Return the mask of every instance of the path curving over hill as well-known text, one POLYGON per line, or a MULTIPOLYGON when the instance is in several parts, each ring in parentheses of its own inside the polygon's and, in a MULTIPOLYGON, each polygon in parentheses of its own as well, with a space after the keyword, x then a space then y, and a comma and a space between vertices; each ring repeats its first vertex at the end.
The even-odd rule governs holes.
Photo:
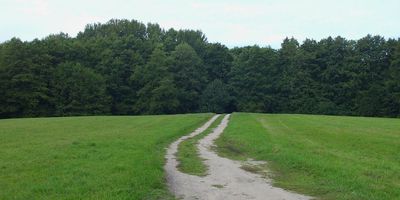
POLYGON ((167 161, 165 167, 169 189, 178 198, 186 200, 220 200, 224 199, 237 200, 251 199, 274 200, 302 200, 311 199, 311 197, 298 194, 279 188, 272 186, 270 180, 264 178, 260 175, 246 171, 241 168, 242 164, 240 162, 221 157, 211 150, 214 140, 217 139, 228 125, 230 115, 228 114, 223 119, 221 123, 208 135, 199 141, 198 147, 200 156, 208 167, 208 175, 204 177, 200 177, 192 175, 185 174, 177 170, 178 161, 175 156, 179 143, 184 140, 199 134, 208 128, 218 116, 218 114, 212 118, 204 125, 189 135, 182 137, 170 145, 166 157, 167 161))

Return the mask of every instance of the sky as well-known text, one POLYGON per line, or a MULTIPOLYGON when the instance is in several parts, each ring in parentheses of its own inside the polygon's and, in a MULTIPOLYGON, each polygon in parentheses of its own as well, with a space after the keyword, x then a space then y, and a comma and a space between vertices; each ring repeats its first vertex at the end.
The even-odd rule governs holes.
POLYGON ((86 24, 99 22, 104 23, 111 19, 133 19, 146 23, 158 23, 164 28, 201 30, 207 37, 209 42, 219 42, 230 47, 251 45, 268 46, 279 48, 282 41, 285 37, 293 37, 301 41, 307 38, 319 40, 331 36, 340 36, 350 39, 358 39, 370 34, 374 35, 378 34, 387 38, 400 38, 400 0, 247 0, 114 0, 110 1, 92 0, 0 0, 0 43, 15 37, 29 41, 35 38, 42 38, 48 35, 63 32, 73 36, 84 29, 86 24))

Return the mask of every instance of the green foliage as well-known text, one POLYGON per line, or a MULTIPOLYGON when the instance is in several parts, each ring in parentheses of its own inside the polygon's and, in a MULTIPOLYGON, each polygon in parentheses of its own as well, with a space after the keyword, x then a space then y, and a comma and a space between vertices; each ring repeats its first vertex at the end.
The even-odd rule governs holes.
POLYGON ((92 70, 83 66, 78 63, 63 63, 58 66, 54 76, 54 82, 52 85, 54 93, 56 111, 57 115, 79 115, 83 113, 88 114, 103 114, 109 112, 109 99, 106 94, 106 86, 103 77, 92 70))
POLYGON ((230 53, 228 48, 221 44, 217 43, 211 43, 206 46, 205 54, 204 59, 203 57, 205 67, 208 73, 209 80, 212 80, 219 79, 226 83, 228 80, 228 75, 231 69, 233 58, 233 57, 230 53))
POLYGON ((386 93, 384 93, 387 99, 386 100, 382 106, 384 110, 384 113, 387 113, 392 116, 400 116, 400 62, 400 45, 398 42, 397 47, 395 47, 393 58, 394 57, 387 72, 388 79, 387 77, 385 84, 386 93))
POLYGON ((41 49, 36 46, 36 41, 29 43, 23 42, 14 38, 8 42, 3 44, 0 60, 0 86, 1 84, 0 100, 1 104, 0 109, 0 116, 6 117, 27 116, 35 116, 42 115, 48 112, 49 98, 49 80, 47 79, 51 73, 52 69, 46 67, 49 63, 49 57, 43 53, 41 49))
POLYGON ((0 121, 0 199, 132 199, 145 200, 173 199, 168 191, 165 181, 163 166, 166 148, 170 143, 183 135, 193 131, 210 118, 212 114, 191 114, 187 115, 149 116, 124 116, 68 117, 23 119, 5 119, 0 121))
POLYGON ((202 96, 201 97, 201 109, 199 109, 203 112, 222 113, 224 113, 227 109, 228 111, 228 107, 230 104, 231 98, 226 85, 220 80, 219 79, 215 79, 215 80, 209 83, 203 92, 202 96))
POLYGON ((137 84, 141 87, 138 92, 138 98, 136 102, 135 108, 137 113, 153 114, 174 113, 176 112, 179 105, 179 102, 177 98, 177 89, 173 81, 172 73, 168 71, 170 67, 171 61, 161 47, 157 47, 153 52, 148 63, 144 67, 140 68, 133 74, 132 79, 137 84))
POLYGON ((237 110, 243 111, 260 112, 273 112, 277 109, 275 105, 276 100, 271 97, 276 94, 275 86, 277 71, 273 64, 276 62, 276 52, 269 48, 261 48, 257 46, 246 47, 238 51, 233 62, 233 66, 230 74, 231 78, 229 82, 231 87, 233 96, 236 102, 237 110))
MULTIPOLYGON (((399 88, 399 39, 385 39, 379 36, 368 35, 358 40, 347 40, 341 37, 330 37, 317 41, 308 39, 301 43, 293 38, 285 38, 280 49, 273 49, 269 47, 250 46, 230 49, 220 43, 210 43, 201 31, 187 30, 162 29, 158 24, 144 24, 134 20, 123 20, 113 19, 105 23, 90 24, 74 38, 62 33, 48 36, 41 40, 36 39, 30 42, 24 42, 15 38, 0 44, 0 118, 16 117, 103 114, 114 114, 118 115, 180 113, 207 111, 223 112, 242 111, 280 113, 300 113, 396 117, 400 115, 399 88), (90 69, 89 76, 95 75, 99 81, 90 81, 86 84, 100 84, 101 90, 105 87, 105 92, 86 92, 85 100, 98 98, 103 100, 94 111, 87 107, 88 103, 74 103, 73 111, 61 111, 69 108, 61 108, 69 98, 67 94, 61 97, 56 95, 58 89, 53 84, 60 75, 60 68, 66 63, 71 66, 90 69), (215 86, 219 79, 222 83, 221 89, 215 86), (211 96, 219 93, 218 97, 211 96)), ((77 95, 76 86, 69 86, 77 95)), ((92 88, 96 86, 86 86, 92 88)))
POLYGON ((207 80, 206 73, 201 59, 192 47, 186 43, 183 43, 178 45, 172 53, 173 62, 171 67, 171 71, 174 77, 174 81, 178 89, 178 98, 180 102, 178 112, 189 112, 198 110, 199 106, 199 101, 200 95, 202 91, 207 80))
POLYGON ((267 166, 275 185, 297 192, 310 195, 322 199, 337 199, 350 200, 367 199, 386 200, 397 199, 400 195, 400 166, 398 153, 400 149, 400 119, 353 117, 311 115, 234 113, 231 117, 230 124, 216 142, 220 154, 235 159, 244 160, 248 158, 267 161, 267 166))

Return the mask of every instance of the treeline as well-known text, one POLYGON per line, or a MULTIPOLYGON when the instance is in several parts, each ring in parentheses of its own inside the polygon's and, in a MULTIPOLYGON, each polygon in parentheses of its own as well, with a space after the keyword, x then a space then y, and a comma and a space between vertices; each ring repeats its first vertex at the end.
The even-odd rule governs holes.
POLYGON ((202 112, 230 112, 234 111, 284 113, 301 113, 399 117, 400 113, 400 40, 368 35, 358 40, 347 40, 341 37, 323 39, 318 41, 308 39, 301 43, 291 37, 284 40, 280 49, 276 50, 269 47, 250 46, 230 49, 220 43, 209 43, 202 31, 165 29, 156 24, 145 24, 132 20, 111 20, 104 24, 90 24, 74 38, 62 33, 27 42, 15 38, 0 44, 0 117, 60 116, 73 115, 107 115, 160 114, 202 112))

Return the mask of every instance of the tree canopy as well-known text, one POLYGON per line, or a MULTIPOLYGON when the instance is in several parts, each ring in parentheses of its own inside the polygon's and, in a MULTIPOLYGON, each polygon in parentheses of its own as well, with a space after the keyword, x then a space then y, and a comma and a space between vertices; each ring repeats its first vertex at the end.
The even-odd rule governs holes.
POLYGON ((74 38, 62 33, 31 41, 22 41, 16 37, 0 44, 0 118, 48 116, 87 115, 165 114, 199 112, 228 112, 239 111, 246 112, 299 113, 400 117, 400 40, 369 35, 357 40, 348 40, 342 37, 330 37, 317 41, 310 39, 300 42, 293 38, 284 38, 280 49, 255 46, 238 47, 230 49, 219 43, 210 43, 201 31, 187 30, 162 29, 158 24, 144 24, 134 20, 121 20, 113 19, 106 23, 90 24, 74 38))

